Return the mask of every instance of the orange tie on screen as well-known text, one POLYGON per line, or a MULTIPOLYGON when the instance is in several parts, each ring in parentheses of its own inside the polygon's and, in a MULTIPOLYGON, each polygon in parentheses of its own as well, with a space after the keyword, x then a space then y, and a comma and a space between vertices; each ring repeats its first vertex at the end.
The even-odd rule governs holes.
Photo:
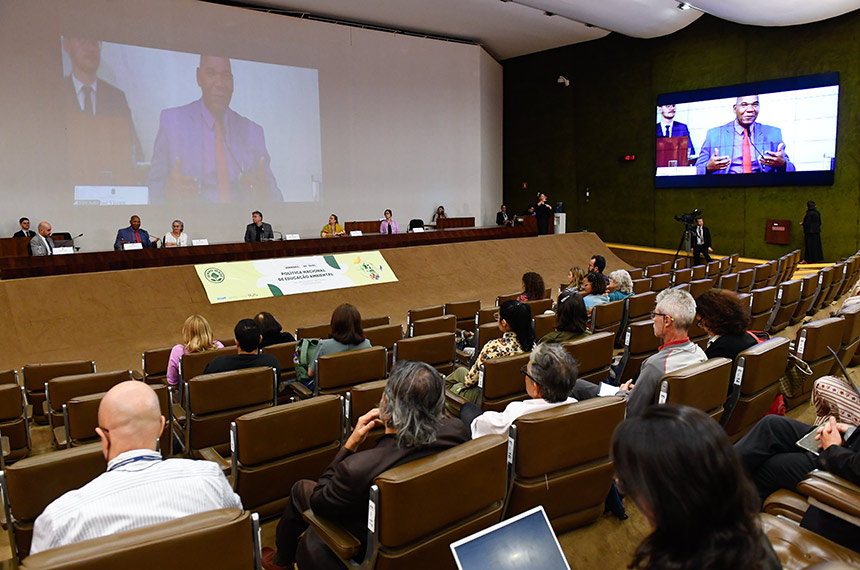
POLYGON ((223 126, 222 122, 216 119, 214 124, 215 128, 215 147, 216 169, 219 202, 225 203, 230 201, 230 192, 229 173, 223 134, 223 126))
POLYGON ((744 128, 744 136, 742 146, 742 158, 743 162, 742 169, 743 167, 742 173, 751 173, 751 151, 750 147, 749 130, 744 128))

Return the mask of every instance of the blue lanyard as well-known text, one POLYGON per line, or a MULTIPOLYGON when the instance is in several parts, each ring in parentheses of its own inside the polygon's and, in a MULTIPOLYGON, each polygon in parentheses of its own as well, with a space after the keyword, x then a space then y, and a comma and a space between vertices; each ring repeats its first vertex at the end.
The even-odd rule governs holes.
POLYGON ((143 455, 141 456, 133 457, 125 460, 110 467, 107 471, 109 472, 124 466, 140 461, 161 461, 163 457, 154 455, 143 455))

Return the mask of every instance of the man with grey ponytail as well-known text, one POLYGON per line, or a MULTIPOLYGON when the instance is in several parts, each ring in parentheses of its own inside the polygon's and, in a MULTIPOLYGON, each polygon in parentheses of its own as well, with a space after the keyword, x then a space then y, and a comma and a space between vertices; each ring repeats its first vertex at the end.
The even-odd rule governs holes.
POLYGON ((359 418, 353 431, 319 481, 301 480, 292 486, 290 503, 283 514, 276 531, 277 552, 269 548, 263 548, 263 568, 267 570, 290 568, 297 562, 300 568, 341 569, 343 565, 302 517, 302 512, 310 507, 316 514, 338 522, 358 538, 366 536, 369 490, 376 476, 389 469, 452 447, 469 439, 468 429, 458 418, 444 418, 445 386, 439 371, 424 363, 400 360, 391 373, 378 407, 359 418), (377 427, 384 427, 384 434, 376 441, 376 447, 359 451, 371 431, 377 427))

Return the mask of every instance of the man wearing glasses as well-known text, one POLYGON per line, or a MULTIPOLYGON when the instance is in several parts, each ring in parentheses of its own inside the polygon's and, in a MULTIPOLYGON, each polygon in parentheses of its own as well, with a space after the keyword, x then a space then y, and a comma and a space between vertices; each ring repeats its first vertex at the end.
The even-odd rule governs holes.
POLYGON ((738 96, 733 108, 736 118, 728 124, 710 129, 707 134, 696 163, 697 175, 780 172, 796 171, 785 151, 785 146, 780 128, 765 125, 756 122, 760 109, 759 95, 738 96))

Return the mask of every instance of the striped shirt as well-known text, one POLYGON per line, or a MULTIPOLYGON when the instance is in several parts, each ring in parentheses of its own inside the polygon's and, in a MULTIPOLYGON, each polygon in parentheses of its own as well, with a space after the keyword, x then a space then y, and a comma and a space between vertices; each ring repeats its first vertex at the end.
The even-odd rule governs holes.
POLYGON ((218 465, 212 462, 173 458, 162 461, 160 453, 149 449, 138 449, 122 453, 108 463, 107 471, 79 489, 68 492, 51 503, 36 520, 30 554, 69 544, 163 522, 201 512, 223 508, 242 508, 240 498, 232 490, 218 465))

